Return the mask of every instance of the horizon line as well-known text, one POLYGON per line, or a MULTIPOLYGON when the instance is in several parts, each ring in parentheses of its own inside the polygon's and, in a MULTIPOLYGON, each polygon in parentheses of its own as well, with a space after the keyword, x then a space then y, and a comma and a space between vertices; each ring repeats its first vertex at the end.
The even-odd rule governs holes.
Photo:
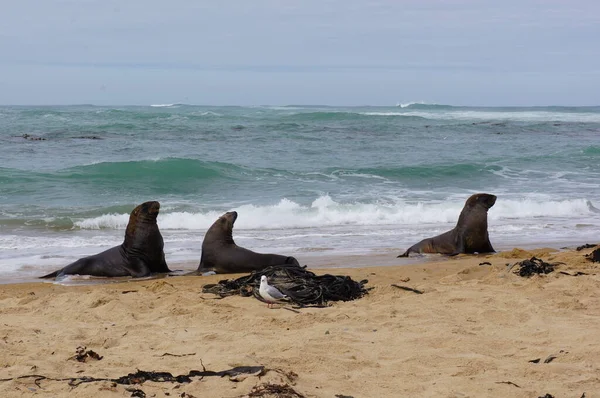
POLYGON ((166 108, 178 106, 211 107, 238 107, 242 108, 279 107, 297 107, 350 108, 380 107, 391 108, 405 108, 413 105, 417 105, 437 107, 454 107, 459 108, 463 107, 474 108, 595 108, 600 107, 600 104, 592 105, 559 105, 555 104, 551 105, 463 105, 448 104, 420 101, 409 101, 405 102, 398 102, 394 105, 375 105, 369 104, 351 105, 329 104, 249 104, 245 105, 237 104, 196 104, 180 102, 168 103, 149 103, 145 104, 123 103, 104 104, 84 103, 64 103, 34 104, 12 104, 0 103, 0 107, 41 107, 64 106, 71 106, 112 107, 143 107, 166 108))

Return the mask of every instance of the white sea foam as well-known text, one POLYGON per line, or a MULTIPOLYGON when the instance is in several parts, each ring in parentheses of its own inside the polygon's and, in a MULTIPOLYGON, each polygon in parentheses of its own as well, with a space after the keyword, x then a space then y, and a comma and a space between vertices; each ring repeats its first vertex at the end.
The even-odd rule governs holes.
POLYGON ((111 233, 100 235, 95 234, 91 235, 89 231, 83 231, 86 232, 75 235, 70 234, 52 235, 24 236, 9 234, 0 235, 0 272, 7 273, 16 273, 24 277, 29 276, 37 277, 51 271, 68 264, 79 258, 103 251, 122 242, 122 231, 110 231, 111 233))
POLYGON ((291 110, 302 110, 307 108, 296 106, 255 106, 250 108, 260 108, 272 110, 280 110, 284 111, 291 110))
POLYGON ((200 113, 201 116, 215 116, 219 117, 223 116, 223 114, 211 111, 205 111, 200 113))
MULTIPOLYGON (((260 206, 249 204, 226 210, 236 210, 239 215, 235 229, 280 229, 354 225, 411 225, 449 223, 455 223, 465 201, 446 201, 439 203, 408 203, 400 201, 392 204, 344 203, 336 202, 329 196, 325 195, 314 200, 310 206, 303 206, 295 202, 285 199, 274 205, 260 206)), ((559 217, 571 218, 597 215, 586 199, 575 199, 558 201, 533 199, 507 200, 499 199, 496 204, 489 212, 489 220, 531 220, 542 217, 554 218, 559 217)), ((164 212, 159 215, 158 222, 161 230, 206 230, 223 212, 221 211, 202 212, 164 212)), ((125 229, 129 218, 128 214, 107 214, 98 217, 76 221, 74 225, 82 229, 125 229)))
POLYGON ((500 111, 496 112, 492 111, 458 110, 432 111, 420 111, 409 111, 398 114, 405 116, 416 116, 430 119, 451 120, 483 120, 488 121, 493 120, 538 122, 542 123, 550 121, 575 122, 600 122, 600 113, 578 113, 560 112, 538 111, 517 111, 513 112, 507 111, 500 111))
POLYGON ((436 105, 422 101, 415 101, 415 102, 397 103, 396 107, 405 108, 409 107, 412 105, 436 105))
POLYGON ((595 123, 600 122, 600 113, 596 112, 580 112, 576 113, 570 112, 548 111, 498 111, 476 110, 448 109, 440 110, 436 109, 428 110, 410 110, 409 106, 416 103, 400 104, 400 107, 406 110, 398 111, 379 111, 359 112, 360 115, 373 116, 401 116, 418 117, 437 120, 455 120, 459 121, 464 120, 479 120, 488 122, 491 121, 515 121, 538 122, 542 123, 550 121, 563 122, 584 122, 595 123))
POLYGON ((359 114, 363 115, 370 116, 407 116, 407 113, 401 112, 362 112, 359 114))
MULTIPOLYGON (((453 227, 464 204, 464 197, 453 197, 444 201, 421 203, 399 201, 374 204, 356 203, 341 203, 324 194, 309 205, 304 205, 285 199, 273 205, 261 206, 248 204, 228 209, 199 212, 167 211, 165 206, 157 221, 165 242, 165 254, 170 264, 197 264, 201 254, 201 243, 205 231, 226 210, 237 210, 239 215, 234 232, 235 241, 242 246, 262 253, 288 253, 314 266, 320 262, 315 257, 319 252, 334 256, 386 251, 400 252, 423 238, 443 233, 453 227)), ((529 198, 517 199, 500 197, 489 213, 489 230, 492 243, 497 250, 507 250, 513 247, 538 247, 542 245, 558 247, 596 241, 600 215, 586 199, 552 200, 550 196, 537 195, 529 198)), ((125 214, 108 214, 97 217, 75 221, 76 228, 69 231, 39 231, 39 235, 20 236, 18 232, 0 235, 0 271, 6 274, 36 277, 64 266, 79 258, 100 252, 121 243, 129 216, 125 214)))
POLYGON ((71 120, 67 117, 61 115, 53 114, 44 114, 42 117, 45 119, 54 120, 64 122, 70 121, 71 120))
POLYGON ((68 248, 95 247, 108 247, 120 243, 108 236, 95 236, 91 237, 71 236, 58 236, 51 239, 44 236, 27 236, 26 238, 18 235, 7 234, 5 235, 0 235, 0 251, 21 250, 25 250, 38 249, 42 250, 46 248, 68 248))
POLYGON ((82 229, 101 229, 105 228, 112 229, 121 229, 127 226, 129 219, 129 214, 106 214, 101 216, 74 222, 74 225, 82 229))

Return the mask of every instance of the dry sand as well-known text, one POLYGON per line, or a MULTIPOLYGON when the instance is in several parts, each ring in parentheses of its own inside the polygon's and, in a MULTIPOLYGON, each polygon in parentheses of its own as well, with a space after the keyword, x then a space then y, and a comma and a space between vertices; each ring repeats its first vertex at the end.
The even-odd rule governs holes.
POLYGON ((118 378, 138 369, 186 374, 191 370, 224 370, 237 366, 265 366, 265 374, 231 382, 229 377, 194 378, 191 383, 150 382, 135 386, 117 385, 105 380, 70 387, 67 381, 40 380, 36 386, 34 377, 0 382, 0 397, 40 396, 57 397, 121 397, 138 396, 127 389, 137 388, 150 397, 243 397, 266 383, 285 385, 306 397, 539 397, 548 394, 557 397, 600 397, 600 267, 582 257, 593 250, 557 252, 550 250, 515 250, 488 256, 465 256, 413 265, 326 270, 331 273, 348 275, 357 280, 367 278, 372 289, 366 297, 352 302, 337 302, 326 308, 307 308, 294 312, 281 308, 271 309, 252 297, 230 297, 222 299, 201 292, 202 285, 218 281, 225 276, 171 278, 87 286, 64 286, 47 283, 0 285, 0 379, 36 374, 52 378, 85 377, 118 378), (535 255, 551 262, 566 262, 551 274, 524 278, 506 270, 506 265, 535 255), (82 363, 71 358, 79 345, 103 355, 101 360, 89 359, 82 363), (395 283, 424 291, 422 295, 390 286, 395 283), (578 270, 587 274, 572 277, 578 270), (491 265, 478 265, 487 260, 491 265))

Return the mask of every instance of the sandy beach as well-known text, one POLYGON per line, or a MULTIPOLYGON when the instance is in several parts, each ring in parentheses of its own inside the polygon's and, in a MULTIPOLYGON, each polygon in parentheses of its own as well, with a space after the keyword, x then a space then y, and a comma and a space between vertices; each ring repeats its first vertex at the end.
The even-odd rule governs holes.
POLYGON ((600 326, 600 278, 597 265, 583 256, 593 250, 516 249, 485 256, 462 255, 449 259, 433 256, 428 262, 409 265, 313 270, 317 273, 348 275, 357 280, 368 279, 369 295, 355 301, 337 302, 326 308, 271 309, 253 297, 232 296, 221 299, 202 291, 202 285, 237 276, 179 277, 94 285, 66 286, 49 283, 0 284, 0 380, 38 374, 48 379, 29 377, 0 382, 1 397, 41 396, 58 397, 148 396, 209 397, 276 396, 287 397, 543 397, 596 397, 600 390, 600 342, 597 337, 600 326), (258 375, 192 377, 191 383, 145 381, 142 385, 122 385, 106 380, 70 386, 68 380, 50 380, 87 377, 115 379, 140 370, 186 375, 193 370, 203 371, 203 366, 210 371, 222 371, 241 366, 265 367, 258 375), (549 262, 564 262, 553 273, 525 278, 508 271, 506 265, 535 256, 549 262), (78 346, 96 352, 102 359, 86 358, 82 363, 74 358, 78 346), (392 283, 420 290, 423 295, 393 287, 392 283), (275 385, 280 389, 279 395, 259 393, 275 385))

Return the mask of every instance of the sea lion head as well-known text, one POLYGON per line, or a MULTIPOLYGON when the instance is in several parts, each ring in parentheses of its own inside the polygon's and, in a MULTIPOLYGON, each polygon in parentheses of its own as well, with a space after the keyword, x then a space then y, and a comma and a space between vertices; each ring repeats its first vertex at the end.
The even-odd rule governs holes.
POLYGON ((495 195, 483 193, 479 193, 473 195, 466 201, 465 208, 472 208, 476 206, 482 206, 486 211, 492 207, 495 203, 497 198, 495 195))
POLYGON ((149 201, 141 204, 136 207, 130 214, 130 216, 126 231, 126 238, 135 236, 138 227, 144 225, 152 224, 156 225, 156 220, 159 213, 160 207, 160 203, 157 201, 149 201))
POLYGON ((232 212, 227 212, 220 217, 219 218, 216 223, 218 223, 223 230, 230 231, 232 230, 235 222, 239 214, 235 211, 230 211, 232 212))
POLYGON ((483 193, 477 193, 468 198, 460 214, 457 226, 476 225, 480 225, 487 228, 487 211, 495 204, 496 196, 494 195, 483 193))
POLYGON ((205 242, 216 241, 225 241, 223 242, 234 244, 232 236, 232 230, 235 222, 239 214, 235 211, 230 211, 232 212, 227 212, 218 218, 209 229, 206 234, 204 240, 205 242))
POLYGON ((230 223, 230 228, 233 228, 233 226, 238 216, 238 214, 236 211, 232 211, 224 214, 221 218, 227 220, 228 223, 230 223))

